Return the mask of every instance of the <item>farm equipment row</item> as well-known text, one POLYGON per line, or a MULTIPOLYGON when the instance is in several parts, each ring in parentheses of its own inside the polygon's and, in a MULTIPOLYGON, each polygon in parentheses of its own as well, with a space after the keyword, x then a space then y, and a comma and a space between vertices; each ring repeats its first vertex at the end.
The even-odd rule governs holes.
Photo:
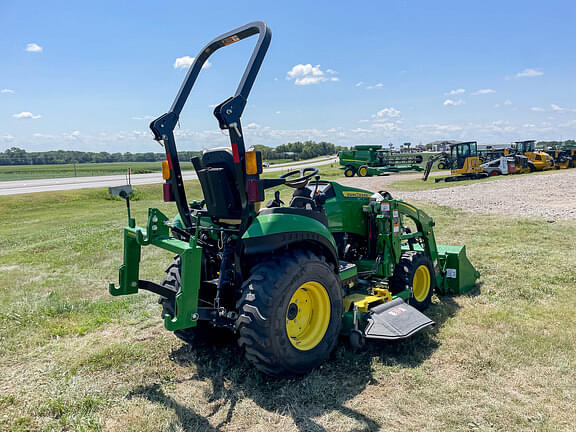
POLYGON ((494 150, 479 151, 475 141, 450 144, 450 151, 440 153, 429 158, 424 170, 423 181, 427 180, 433 166, 437 161, 439 169, 451 168, 451 175, 444 177, 436 177, 435 182, 447 181, 447 182, 485 178, 489 176, 517 174, 554 169, 563 169, 576 167, 576 149, 568 148, 540 151, 535 148, 535 141, 518 141, 513 143, 510 148, 494 150))
MULTIPOLYGON (((176 202, 178 213, 172 220, 156 208, 149 208, 146 226, 140 228, 128 210, 128 225, 124 229, 124 256, 119 272, 119 285, 109 284, 109 292, 114 296, 133 294, 145 289, 159 295, 165 328, 188 343, 212 342, 223 336, 236 339, 246 359, 263 372, 280 377, 306 373, 326 360, 343 334, 354 347, 361 347, 366 339, 400 340, 434 323, 422 311, 430 305, 433 294, 461 294, 473 289, 479 274, 467 258, 465 246, 444 246, 436 243, 433 219, 421 210, 383 191, 372 192, 321 179, 317 168, 306 168, 289 172, 278 178, 262 178, 262 153, 246 149, 240 118, 271 39, 270 29, 263 22, 255 22, 219 36, 202 49, 194 61, 170 110, 150 124, 154 138, 164 146, 167 160, 163 162, 164 200, 176 202), (202 67, 214 51, 257 34, 258 40, 235 95, 216 106, 214 113, 220 128, 229 131, 230 148, 206 150, 201 156, 192 159, 204 196, 202 201, 187 201, 174 134, 181 112, 202 67), (141 250, 149 245, 177 254, 167 269, 163 283, 140 279, 141 250), (265 207, 265 190, 286 185, 294 189, 289 204, 284 206, 278 189, 265 207)), ((120 187, 110 191, 125 198, 129 209, 130 188, 120 187)))

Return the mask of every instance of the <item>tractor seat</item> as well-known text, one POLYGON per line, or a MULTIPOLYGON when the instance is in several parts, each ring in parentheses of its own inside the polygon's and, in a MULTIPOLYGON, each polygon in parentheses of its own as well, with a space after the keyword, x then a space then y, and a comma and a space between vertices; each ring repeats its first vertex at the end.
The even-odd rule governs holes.
POLYGON ((235 184, 234 167, 234 162, 231 150, 227 148, 217 148, 204 151, 201 157, 196 157, 192 158, 192 163, 195 169, 202 188, 209 217, 210 216, 217 219, 237 219, 241 217, 241 204, 239 195, 235 184))

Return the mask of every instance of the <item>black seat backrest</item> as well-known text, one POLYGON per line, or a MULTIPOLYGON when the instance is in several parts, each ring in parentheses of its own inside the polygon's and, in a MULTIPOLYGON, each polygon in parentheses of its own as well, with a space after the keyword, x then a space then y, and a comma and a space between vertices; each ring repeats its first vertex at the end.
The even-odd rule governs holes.
POLYGON ((195 168, 202 188, 207 209, 209 215, 215 218, 232 219, 236 219, 241 217, 241 202, 235 185, 234 174, 234 163, 231 151, 227 149, 215 149, 205 151, 201 158, 193 158, 192 162, 195 168))

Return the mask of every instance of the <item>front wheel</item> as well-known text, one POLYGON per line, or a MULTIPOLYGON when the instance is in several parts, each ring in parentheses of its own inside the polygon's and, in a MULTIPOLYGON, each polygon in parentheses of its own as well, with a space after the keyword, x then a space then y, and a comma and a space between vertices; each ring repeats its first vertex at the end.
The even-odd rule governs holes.
POLYGON ((400 259, 394 270, 393 275, 389 281, 389 286, 393 294, 406 290, 410 291, 411 295, 408 303, 421 311, 430 305, 435 285, 435 274, 433 265, 429 257, 421 252, 411 251, 407 251, 402 254, 400 259))
POLYGON ((344 173, 345 177, 353 177, 355 174, 356 173, 354 168, 350 166, 349 166, 345 168, 344 173))
POLYGON ((284 377, 305 374, 326 360, 336 345, 340 331, 343 308, 341 287, 338 279, 331 265, 326 262, 324 258, 307 251, 300 250, 272 257, 252 268, 250 276, 243 286, 243 294, 238 303, 239 317, 236 324, 239 334, 238 343, 245 353, 246 358, 258 369, 271 375, 284 377))
POLYGON ((439 162, 441 163, 438 163, 438 169, 442 170, 446 168, 445 164, 443 162, 439 162))
POLYGON ((368 168, 365 166, 360 166, 358 170, 358 176, 361 177, 366 177, 368 174, 368 168))

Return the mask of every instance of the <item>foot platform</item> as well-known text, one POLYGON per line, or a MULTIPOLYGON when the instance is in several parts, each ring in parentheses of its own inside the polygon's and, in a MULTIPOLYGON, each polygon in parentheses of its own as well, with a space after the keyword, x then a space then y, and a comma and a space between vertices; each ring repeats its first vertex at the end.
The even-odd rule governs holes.
POLYGON ((397 298, 389 302, 382 304, 370 309, 370 316, 367 320, 367 325, 364 332, 366 338, 390 340, 401 339, 408 337, 420 330, 435 323, 432 320, 422 313, 413 307, 407 304, 400 298, 397 298))

